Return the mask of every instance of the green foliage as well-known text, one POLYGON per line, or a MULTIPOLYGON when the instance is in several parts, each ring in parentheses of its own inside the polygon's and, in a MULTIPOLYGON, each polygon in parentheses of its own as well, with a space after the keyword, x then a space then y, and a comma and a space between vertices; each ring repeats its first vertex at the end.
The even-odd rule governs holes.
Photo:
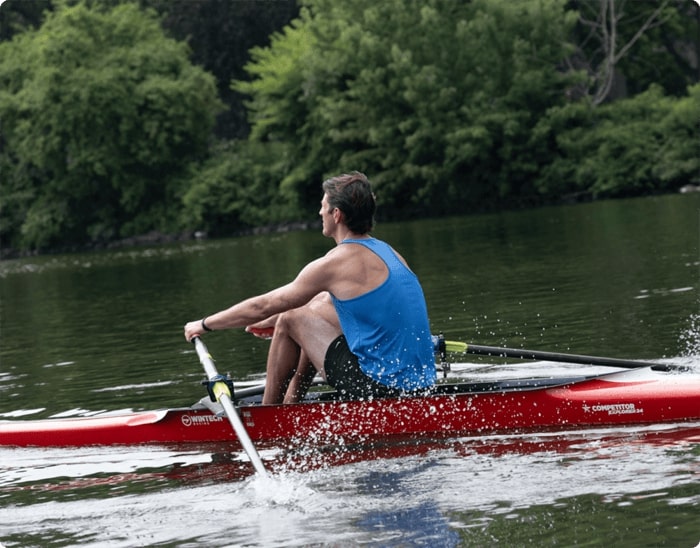
POLYGON ((12 210, 11 222, 0 225, 4 243, 27 249, 90 242, 137 234, 152 229, 172 228, 178 209, 176 178, 189 162, 205 155, 215 115, 220 107, 212 77, 189 63, 187 46, 165 37, 153 12, 143 12, 134 4, 124 4, 109 10, 78 3, 49 14, 40 30, 22 33, 0 47, 0 116, 3 120, 1 162, 8 177, 3 183, 1 213, 12 210))
MULTIPOLYGON (((520 2, 475 0, 467 3, 430 0, 417 5, 409 0, 333 2, 329 0, 308 0, 299 20, 274 38, 269 48, 257 48, 248 69, 254 80, 235 85, 249 96, 253 140, 286 143, 295 162, 280 186, 290 196, 299 196, 301 205, 315 206, 320 178, 339 171, 358 169, 371 173, 384 215, 403 216, 460 212, 516 204, 556 200, 569 196, 614 197, 672 190, 697 176, 696 125, 696 93, 678 104, 656 85, 640 95, 596 108, 585 99, 571 100, 587 76, 564 68, 577 49, 569 42, 579 16, 559 0, 520 2)), ((663 34, 657 25, 634 51, 645 51, 651 37, 663 34)), ((664 18, 672 28, 682 28, 670 7, 664 18)), ((636 29, 627 19, 623 32, 630 34, 636 29)), ((628 59, 621 66, 632 73, 635 65, 628 59)))
POLYGON ((323 168, 323 163, 315 163, 324 150, 318 149, 314 155, 299 153, 303 145, 295 144, 294 136, 299 135, 301 142, 307 140, 302 134, 307 133, 312 113, 308 102, 318 98, 322 91, 315 89, 317 83, 313 69, 318 48, 313 35, 305 26, 310 20, 309 10, 302 10, 300 20, 285 28, 283 32, 272 34, 270 48, 252 48, 251 53, 252 62, 245 66, 254 80, 235 82, 234 87, 237 91, 250 95, 253 99, 247 103, 252 129, 249 139, 255 142, 283 142, 287 144, 296 158, 290 173, 280 181, 280 192, 291 202, 295 202, 299 193, 295 183, 308 177, 317 182, 323 168))
POLYGON ((565 89, 572 79, 556 69, 569 51, 565 38, 574 21, 564 10, 564 1, 550 0, 523 3, 479 0, 467 3, 438 0, 423 2, 419 10, 411 0, 334 2, 330 0, 310 0, 296 24, 274 37, 269 48, 255 50, 248 69, 255 80, 237 84, 237 89, 249 94, 254 139, 286 142, 298 160, 281 187, 301 197, 303 205, 316 206, 319 180, 322 176, 342 170, 359 169, 372 174, 383 211, 399 215, 480 208, 483 200, 492 205, 511 195, 525 193, 538 166, 529 153, 531 130, 548 107, 565 101, 565 89))
MULTIPOLYGON (((601 6, 593 0, 422 0, 303 0, 297 20, 270 36, 269 46, 245 51, 248 43, 262 44, 270 23, 258 24, 263 15, 286 21, 296 10, 292 0, 277 5, 220 1, 100 0, 40 0, 48 8, 42 25, 38 9, 13 8, 0 50, 0 237, 3 247, 38 249, 104 241, 151 231, 205 230, 216 235, 313 216, 318 206, 320 182, 327 176, 356 169, 367 172, 374 182, 382 216, 396 218, 464 212, 581 197, 611 197, 671 191, 700 179, 697 122, 700 117, 699 85, 683 88, 697 79, 693 54, 693 11, 680 0, 665 2, 657 24, 643 32, 615 67, 632 96, 595 107, 587 96, 600 44, 583 38, 583 18, 594 21, 601 6), (166 37, 161 29, 194 45, 194 60, 216 71, 220 81, 236 76, 225 100, 234 105, 244 93, 251 130, 249 138, 213 145, 215 116, 222 111, 213 77, 190 64, 188 46, 166 37), (246 79, 239 69, 247 54, 246 79)), ((631 41, 653 6, 628 2, 616 27, 620 46, 631 41)), ((241 111, 235 106, 226 118, 232 126, 215 134, 242 137, 241 111)))
POLYGON ((678 100, 669 101, 669 109, 660 122, 659 132, 664 135, 654 157, 653 175, 667 187, 675 189, 689 183, 700 184, 700 140, 698 135, 700 119, 700 83, 688 88, 688 95, 678 100))
POLYGON ((228 109, 217 116, 215 135, 223 139, 245 139, 249 132, 242 96, 230 88, 232 78, 241 79, 246 77, 244 66, 249 60, 248 52, 253 46, 267 44, 270 34, 286 25, 299 13, 295 0, 255 1, 209 0, 139 0, 141 5, 151 7, 163 15, 162 25, 172 37, 187 42, 192 48, 192 61, 214 75, 216 79, 219 94, 228 109))
POLYGON ((669 102, 658 87, 653 87, 649 91, 634 98, 607 105, 598 113, 596 126, 587 132, 583 145, 590 150, 590 154, 581 161, 577 168, 577 178, 580 185, 585 184, 595 197, 605 197, 653 192, 656 186, 649 159, 654 158, 663 138, 658 123, 668 111, 669 102))
POLYGON ((0 3, 0 41, 10 40, 15 34, 23 32, 30 28, 40 26, 42 18, 44 12, 52 7, 52 0, 34 0, 30 1, 22 0, 8 0, 0 3))
POLYGON ((536 181, 537 188, 544 196, 557 197, 568 194, 583 194, 598 198, 649 194, 674 190, 687 183, 697 182, 700 165, 697 122, 700 118, 700 84, 690 88, 688 97, 679 100, 666 96, 658 85, 641 94, 593 109, 584 104, 572 105, 553 110, 541 121, 536 130, 542 140, 553 140, 556 144, 557 153, 552 162, 543 168, 536 181))
POLYGON ((288 170, 290 162, 284 145, 273 143, 259 143, 252 141, 239 141, 225 144, 206 162, 192 171, 189 180, 189 185, 183 197, 184 209, 181 221, 183 226, 191 230, 202 230, 212 235, 227 235, 247 228, 273 223, 282 223, 300 218, 301 212, 289 205, 289 201, 283 198, 278 191, 279 182, 288 170))

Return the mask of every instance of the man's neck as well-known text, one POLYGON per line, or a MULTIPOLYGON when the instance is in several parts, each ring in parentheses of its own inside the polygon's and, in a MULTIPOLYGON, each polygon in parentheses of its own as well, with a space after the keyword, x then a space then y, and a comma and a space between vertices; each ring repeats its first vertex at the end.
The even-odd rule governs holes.
POLYGON ((339 229, 336 233, 335 238, 336 244, 340 244, 342 242, 346 240, 359 239, 367 239, 371 236, 368 234, 358 234, 351 231, 344 226, 341 230, 340 226, 339 229))

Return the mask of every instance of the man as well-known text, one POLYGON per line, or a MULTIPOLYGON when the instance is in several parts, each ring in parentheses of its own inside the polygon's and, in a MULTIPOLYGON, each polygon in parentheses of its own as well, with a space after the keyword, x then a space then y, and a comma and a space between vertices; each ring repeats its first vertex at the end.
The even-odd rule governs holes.
POLYGON ((306 265, 293 281, 269 292, 243 301, 217 313, 184 325, 187 341, 208 331, 240 327, 259 335, 274 328, 268 356, 264 404, 297 402, 308 385, 309 373, 317 372, 346 398, 367 398, 399 395, 424 389, 435 383, 434 352, 424 295, 418 279, 405 262, 389 245, 370 236, 376 205, 369 181, 363 173, 354 172, 324 180, 320 214, 323 224, 323 235, 333 239, 337 245, 324 256, 306 265))

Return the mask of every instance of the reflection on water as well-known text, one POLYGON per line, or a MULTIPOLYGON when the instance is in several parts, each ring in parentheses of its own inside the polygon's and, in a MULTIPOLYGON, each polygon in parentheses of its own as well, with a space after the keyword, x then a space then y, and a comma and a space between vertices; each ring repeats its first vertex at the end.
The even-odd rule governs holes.
POLYGON ((217 452, 214 447, 195 450, 148 448, 33 450, 0 450, 4 466, 0 475, 0 540, 8 546, 59 545, 66 540, 81 545, 132 546, 136 544, 290 546, 360 543, 388 546, 453 546, 575 544, 584 540, 592 544, 643 545, 662 543, 691 546, 700 541, 700 524, 695 518, 700 499, 700 423, 662 427, 587 430, 562 434, 499 436, 431 441, 408 440, 395 444, 343 447, 321 454, 301 449, 290 455, 281 450, 262 453, 267 467, 276 470, 271 478, 255 477, 244 455, 217 452))

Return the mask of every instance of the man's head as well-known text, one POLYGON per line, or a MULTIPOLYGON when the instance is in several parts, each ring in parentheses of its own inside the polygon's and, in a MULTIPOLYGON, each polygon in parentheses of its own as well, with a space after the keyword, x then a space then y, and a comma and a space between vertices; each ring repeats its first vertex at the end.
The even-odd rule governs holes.
POLYGON ((343 174, 326 180, 322 183, 322 188, 327 198, 328 204, 330 209, 338 208, 342 212, 345 225, 355 234, 366 234, 372 230, 374 223, 374 216, 376 208, 375 198, 372 192, 370 182, 364 174, 355 171, 348 174, 343 174))

